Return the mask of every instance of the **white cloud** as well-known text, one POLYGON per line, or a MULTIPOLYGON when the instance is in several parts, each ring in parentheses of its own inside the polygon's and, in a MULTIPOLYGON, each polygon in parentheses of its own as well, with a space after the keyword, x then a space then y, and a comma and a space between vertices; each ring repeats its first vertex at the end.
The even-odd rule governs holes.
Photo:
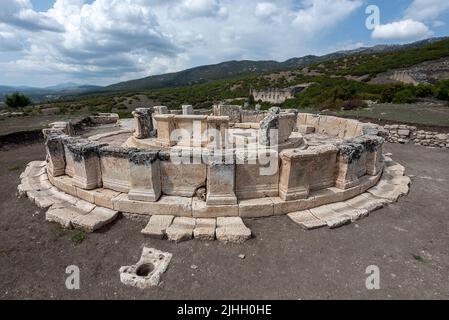
POLYGON ((98 84, 105 84, 162 73, 177 71, 194 66, 221 62, 226 60, 257 59, 285 60, 292 57, 315 53, 323 48, 314 48, 313 43, 321 39, 362 6, 363 0, 176 0, 60 0, 56 0, 53 8, 44 12, 37 12, 28 0, 1 0, 0 23, 0 83, 11 82, 39 85, 63 81, 92 82, 98 84))
POLYGON ((340 22, 344 20, 364 3, 360 0, 304 0, 304 8, 295 13, 296 17, 293 22, 294 25, 301 28, 305 32, 311 35, 336 25, 340 22))
POLYGON ((414 0, 410 6, 406 10, 405 17, 408 18, 420 21, 436 20, 440 15, 449 10, 449 0, 414 0))
POLYGON ((227 8, 222 5, 219 0, 182 0, 182 2, 177 5, 173 8, 169 8, 171 15, 175 18, 184 19, 188 19, 201 18, 208 17, 206 18, 215 17, 226 18, 228 14, 227 8))
POLYGON ((377 26, 372 33, 372 38, 377 39, 401 39, 399 40, 420 39, 432 36, 432 32, 430 30, 424 23, 410 19, 399 21, 377 26))
POLYGON ((260 2, 262 3, 258 3, 255 9, 255 13, 256 17, 263 18, 269 18, 275 16, 278 12, 278 8, 275 3, 267 2, 260 2))
POLYGON ((64 32, 64 26, 56 22, 48 13, 37 12, 33 10, 31 2, 28 0, 12 0, 7 3, 2 3, 0 13, 0 23, 1 23, 34 32, 43 31, 64 32))

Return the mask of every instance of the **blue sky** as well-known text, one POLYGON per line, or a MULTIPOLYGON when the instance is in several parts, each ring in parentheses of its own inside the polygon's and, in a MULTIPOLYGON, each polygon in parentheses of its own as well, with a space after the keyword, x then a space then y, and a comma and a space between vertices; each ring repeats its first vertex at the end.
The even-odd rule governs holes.
POLYGON ((320 55, 335 51, 379 44, 406 43, 430 37, 449 35, 449 0, 397 0, 393 1, 347 0, 168 0, 0 0, 0 85, 12 85, 47 86, 65 82, 103 85, 150 75, 177 71, 196 66, 230 60, 253 59, 270 59, 280 61, 309 54, 320 55), (380 22, 368 30, 365 23, 368 16, 365 11, 370 4, 379 7, 380 22))

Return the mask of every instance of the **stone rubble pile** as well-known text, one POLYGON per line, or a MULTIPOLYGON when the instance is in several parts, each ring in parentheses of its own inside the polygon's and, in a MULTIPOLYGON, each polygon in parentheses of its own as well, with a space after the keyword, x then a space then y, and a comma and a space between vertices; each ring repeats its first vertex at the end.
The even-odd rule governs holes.
POLYGON ((436 132, 425 131, 423 130, 418 130, 415 126, 401 125, 395 124, 397 125, 385 125, 384 128, 389 134, 387 141, 391 143, 411 144, 420 145, 428 147, 441 148, 449 148, 449 135, 436 132))

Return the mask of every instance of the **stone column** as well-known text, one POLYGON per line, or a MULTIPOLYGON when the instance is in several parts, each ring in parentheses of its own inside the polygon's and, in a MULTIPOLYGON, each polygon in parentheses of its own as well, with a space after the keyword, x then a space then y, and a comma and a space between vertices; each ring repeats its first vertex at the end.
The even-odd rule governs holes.
POLYGON ((194 115, 194 110, 192 105, 182 105, 182 109, 183 115, 194 115))
POLYGON ((308 197, 310 190, 310 185, 309 181, 312 168, 313 161, 316 161, 317 154, 308 150, 290 149, 282 151, 280 155, 281 163, 279 189, 279 195, 282 200, 287 201, 305 199, 308 197))
POLYGON ((98 151, 100 147, 105 146, 99 144, 93 143, 86 140, 79 140, 76 142, 67 144, 65 150, 73 160, 73 184, 81 189, 90 190, 95 189, 102 186, 102 179, 101 170, 98 151))
POLYGON ((377 136, 372 136, 366 135, 354 139, 354 141, 363 145, 366 151, 366 172, 368 175, 375 176, 379 174, 383 169, 384 165, 383 152, 383 144, 385 143, 385 139, 381 137, 377 136))
POLYGON ((66 163, 65 157, 64 146, 60 135, 50 134, 46 136, 46 144, 45 142, 47 157, 47 171, 51 176, 56 177, 60 176, 65 175, 65 171, 66 163))
MULTIPOLYGON (((168 107, 164 106, 154 106, 153 109, 153 113, 154 115, 158 115, 169 114, 169 112, 168 107)), ((157 122, 154 116, 153 115, 152 121, 154 130, 155 129, 157 129, 157 122)))
POLYGON ((161 187, 160 166, 160 162, 158 158, 158 151, 137 151, 129 153, 130 177, 131 189, 128 195, 130 200, 139 201, 155 202, 158 201, 162 194, 161 187))
POLYGON ((208 127, 208 146, 214 149, 224 149, 226 145, 226 141, 229 127, 230 119, 229 117, 211 116, 207 117, 208 127))
POLYGON ((157 135, 158 135, 157 139, 159 143, 164 146, 173 146, 177 143, 172 138, 172 132, 174 131, 175 127, 174 121, 175 117, 175 115, 157 115, 154 117, 157 123, 157 135))
POLYGON ((206 201, 207 205, 237 205, 237 198, 235 192, 235 163, 229 164, 225 163, 224 159, 222 156, 221 159, 209 159, 209 163, 207 169, 207 199, 206 201))
POLYGON ((153 132, 152 112, 150 108, 138 108, 132 113, 135 119, 136 125, 136 132, 135 130, 134 136, 138 139, 145 139, 150 137, 152 130, 153 132))
POLYGON ((359 178, 366 174, 366 151, 363 145, 359 143, 351 142, 347 142, 338 146, 339 150, 337 157, 337 164, 336 187, 340 189, 348 189, 356 186, 359 182, 359 178))

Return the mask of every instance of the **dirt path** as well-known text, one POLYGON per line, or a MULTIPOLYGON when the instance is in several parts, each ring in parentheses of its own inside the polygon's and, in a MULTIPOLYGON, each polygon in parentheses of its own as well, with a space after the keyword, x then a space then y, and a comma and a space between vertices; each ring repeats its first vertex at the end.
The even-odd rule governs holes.
POLYGON ((15 147, 0 153, 0 291, 0 299, 24 298, 63 299, 93 298, 158 299, 172 298, 193 299, 273 299, 386 298, 417 298, 434 299, 449 298, 449 256, 447 245, 449 241, 448 215, 449 199, 447 192, 449 188, 449 152, 412 146, 389 145, 386 150, 394 153, 394 159, 406 166, 408 175, 412 175, 413 184, 409 196, 357 223, 335 230, 322 229, 305 232, 285 217, 246 221, 256 237, 243 245, 225 245, 217 242, 209 243, 194 241, 178 244, 148 239, 139 234, 145 223, 121 219, 104 232, 90 235, 80 244, 76 245, 72 239, 76 232, 61 230, 58 226, 44 222, 44 214, 26 199, 17 199, 15 195, 19 175, 27 162, 45 158, 42 144, 15 147), (118 268, 137 262, 144 244, 173 253, 174 257, 160 287, 146 291, 142 291, 120 285, 118 268), (65 288, 65 268, 69 265, 78 265, 81 271, 81 290, 70 291, 65 288), (371 265, 378 265, 381 273, 381 291, 368 291, 365 286, 365 269, 371 265), (247 259, 240 259, 238 254, 245 254, 247 259), (190 269, 195 264, 199 269, 190 269))

